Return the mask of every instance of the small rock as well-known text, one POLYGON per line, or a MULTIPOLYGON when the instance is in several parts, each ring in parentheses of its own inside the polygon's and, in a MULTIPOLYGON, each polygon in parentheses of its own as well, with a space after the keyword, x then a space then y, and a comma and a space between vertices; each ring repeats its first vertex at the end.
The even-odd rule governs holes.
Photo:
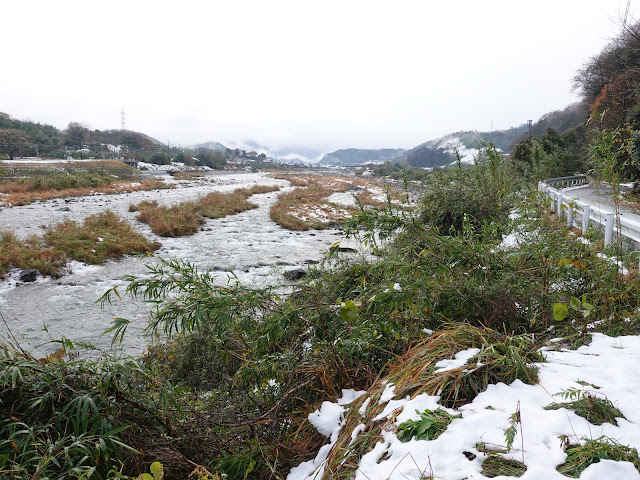
POLYGON ((35 269, 23 269, 20 274, 20 280, 25 283, 30 282, 34 282, 36 279, 39 272, 35 269))
POLYGON ((308 259, 303 262, 303 263, 309 265, 314 265, 320 263, 316 260, 308 259))
POLYGON ((290 280, 298 280, 302 278, 307 274, 306 270, 302 269, 295 269, 291 270, 285 271, 283 275, 285 279, 290 280))
POLYGON ((64 207, 57 209, 57 211, 69 212, 72 210, 68 207, 64 207))

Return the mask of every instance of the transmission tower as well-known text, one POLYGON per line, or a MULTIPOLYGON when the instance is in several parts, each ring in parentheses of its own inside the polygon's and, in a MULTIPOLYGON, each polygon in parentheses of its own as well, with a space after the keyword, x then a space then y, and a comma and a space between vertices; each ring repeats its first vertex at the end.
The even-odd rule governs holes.
POLYGON ((122 109, 121 114, 121 130, 126 130, 125 125, 125 114, 124 109, 122 109))

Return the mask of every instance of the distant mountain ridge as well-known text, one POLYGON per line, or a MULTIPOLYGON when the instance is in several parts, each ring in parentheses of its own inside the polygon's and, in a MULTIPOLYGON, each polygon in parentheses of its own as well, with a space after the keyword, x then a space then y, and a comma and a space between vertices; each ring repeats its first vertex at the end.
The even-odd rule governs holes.
MULTIPOLYGON (((324 154, 316 148, 264 145, 254 140, 227 141, 223 144, 217 141, 208 141, 186 148, 223 152, 228 148, 265 153, 268 157, 283 163, 312 165, 319 161, 319 165, 356 166, 371 162, 404 162, 417 167, 435 167, 447 165, 456 160, 456 150, 465 162, 471 161, 485 142, 490 143, 508 154, 516 143, 530 136, 541 137, 549 127, 561 134, 567 131, 575 131, 578 137, 584 139, 585 132, 584 121, 588 116, 588 108, 584 102, 578 102, 560 110, 547 113, 531 125, 524 124, 504 130, 487 132, 469 131, 456 132, 439 138, 430 140, 410 149, 394 148, 372 149, 346 148, 324 154)), ((28 134, 31 139, 21 155, 49 155, 65 157, 71 151, 87 147, 99 153, 105 144, 125 146, 128 152, 143 158, 161 150, 171 154, 179 153, 184 147, 166 144, 144 133, 125 130, 95 130, 83 124, 71 122, 66 129, 61 130, 53 126, 36 123, 29 120, 18 120, 5 113, 0 112, 0 129, 18 129, 28 134)))
POLYGON ((194 145, 194 149, 198 150, 202 150, 219 151, 224 152, 227 148, 226 146, 218 142, 214 141, 210 141, 206 142, 194 145))
POLYGON ((404 149, 363 149, 349 148, 347 149, 340 149, 324 155, 319 163, 323 165, 353 166, 360 165, 370 162, 384 162, 393 161, 406 150, 404 149))

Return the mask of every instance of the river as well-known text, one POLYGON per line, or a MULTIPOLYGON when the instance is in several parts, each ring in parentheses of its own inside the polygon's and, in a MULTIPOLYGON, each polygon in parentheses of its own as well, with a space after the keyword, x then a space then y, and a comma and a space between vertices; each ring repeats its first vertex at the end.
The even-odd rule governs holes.
MULTIPOLYGON (((90 266, 72 261, 69 273, 59 279, 41 278, 32 283, 20 283, 17 271, 11 272, 9 280, 0 282, 0 311, 10 330, 22 346, 38 355, 55 350, 57 345, 48 341, 65 337, 74 342, 88 342, 103 350, 111 348, 111 336, 101 334, 110 326, 113 317, 123 317, 133 321, 122 345, 115 347, 116 352, 135 355, 142 353, 150 340, 142 334, 148 318, 148 307, 142 302, 126 298, 102 309, 96 301, 107 289, 118 285, 123 292, 127 284, 123 279, 127 274, 142 275, 147 273, 146 265, 162 259, 178 258, 194 263, 201 270, 211 271, 223 285, 236 280, 245 285, 286 284, 281 274, 288 269, 306 267, 322 258, 330 246, 342 237, 338 230, 291 232, 280 227, 269 218, 269 209, 280 193, 292 189, 287 181, 271 178, 261 173, 235 173, 221 172, 206 176, 202 181, 186 183, 177 182, 167 176, 168 181, 175 184, 175 189, 137 192, 113 195, 98 195, 46 201, 18 207, 3 207, 0 211, 0 229, 12 230, 21 238, 42 233, 42 228, 68 217, 77 222, 90 215, 109 209, 130 221, 147 237, 161 242, 162 246, 153 257, 128 257, 99 266, 90 266), (129 205, 144 200, 155 200, 166 205, 200 197, 212 191, 228 191, 253 185, 279 185, 282 191, 251 196, 250 201, 257 204, 258 208, 220 219, 208 220, 196 235, 178 238, 160 238, 154 235, 147 226, 135 220, 135 214, 128 211, 129 205)), ((8 334, 6 327, 1 324, 0 332, 6 338, 8 334)))

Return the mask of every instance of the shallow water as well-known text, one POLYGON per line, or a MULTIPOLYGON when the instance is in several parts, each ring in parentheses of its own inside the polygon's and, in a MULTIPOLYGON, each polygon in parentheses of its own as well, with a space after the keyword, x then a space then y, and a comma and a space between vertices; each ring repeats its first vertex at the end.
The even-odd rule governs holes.
MULTIPOLYGON (((21 238, 42 232, 42 227, 60 221, 66 217, 79 221, 89 215, 110 209, 133 223, 143 234, 162 243, 154 258, 129 257, 100 266, 89 266, 76 262, 71 263, 71 272, 58 280, 39 278, 36 282, 24 284, 17 281, 17 272, 13 272, 9 280, 0 283, 0 310, 11 331, 23 347, 37 353, 55 350, 56 344, 45 344, 50 338, 57 339, 63 336, 75 342, 89 342, 102 349, 110 348, 111 337, 102 334, 110 325, 113 317, 122 317, 135 321, 130 325, 121 350, 129 354, 139 354, 150 341, 141 334, 147 322, 148 309, 144 303, 127 298, 122 301, 117 299, 103 310, 95 302, 108 288, 118 285, 123 292, 127 284, 123 279, 127 274, 144 275, 147 271, 144 265, 156 263, 158 259, 178 258, 194 263, 199 269, 212 271, 222 285, 236 280, 246 285, 284 284, 282 273, 287 269, 305 267, 310 263, 320 260, 332 244, 341 239, 340 232, 335 230, 291 232, 281 228, 269 219, 269 209, 280 192, 255 195, 250 198, 259 208, 225 218, 207 221, 199 232, 191 237, 173 238, 157 238, 147 226, 135 220, 135 213, 128 212, 129 205, 144 200, 156 200, 162 204, 171 204, 202 196, 212 191, 228 191, 252 185, 280 185, 281 192, 290 190, 288 182, 271 178, 259 173, 218 173, 195 185, 176 184, 176 189, 111 195, 100 195, 47 201, 21 207, 1 208, 0 213, 0 229, 14 230, 21 238)), ((2 325, 0 332, 6 336, 6 328, 2 325)))

